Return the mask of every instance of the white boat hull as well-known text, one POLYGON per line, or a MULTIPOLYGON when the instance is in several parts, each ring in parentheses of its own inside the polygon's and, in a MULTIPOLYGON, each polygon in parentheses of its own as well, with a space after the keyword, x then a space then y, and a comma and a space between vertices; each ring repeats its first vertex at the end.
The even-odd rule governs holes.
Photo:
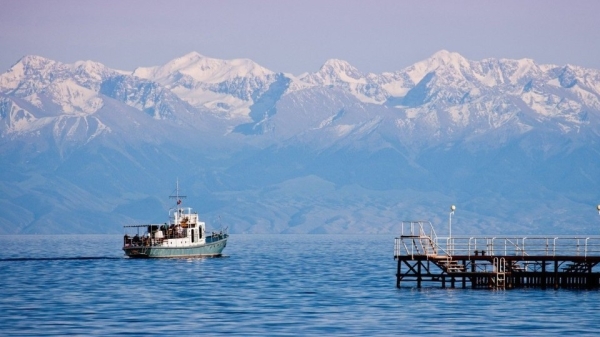
POLYGON ((154 246, 128 246, 123 247, 126 256, 134 258, 174 258, 197 257, 212 257, 221 256, 223 250, 226 246, 228 235, 221 239, 213 242, 200 244, 192 246, 182 247, 154 246))

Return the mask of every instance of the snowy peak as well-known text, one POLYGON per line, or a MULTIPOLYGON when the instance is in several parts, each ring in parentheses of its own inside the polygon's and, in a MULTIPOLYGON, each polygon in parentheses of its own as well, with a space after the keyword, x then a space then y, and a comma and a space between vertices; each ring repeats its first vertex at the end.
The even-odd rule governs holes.
POLYGON ((65 64, 38 56, 30 55, 24 57, 6 72, 0 75, 0 91, 4 92, 13 91, 14 94, 21 96, 26 96, 59 82, 71 82, 91 90, 98 90, 102 81, 107 78, 119 73, 97 62, 89 61, 79 61, 73 64, 65 64))
POLYGON ((206 57, 196 52, 192 52, 171 61, 162 66, 143 68, 137 68, 132 74, 141 78, 154 80, 163 83, 168 83, 175 73, 188 76, 197 82, 210 83, 220 83, 230 81, 237 78, 260 77, 265 77, 274 74, 273 72, 248 59, 242 59, 224 60, 206 57))
POLYGON ((143 68, 137 68, 132 74, 137 77, 154 81, 173 91, 178 97, 197 108, 208 109, 213 112, 228 118, 233 117, 247 118, 250 108, 261 95, 269 90, 269 86, 276 80, 277 74, 248 59, 241 59, 225 60, 206 57, 196 52, 192 52, 171 61, 162 66, 143 68))
POLYGON ((91 78, 100 81, 108 76, 115 75, 116 72, 113 70, 100 63, 87 60, 89 61, 79 61, 70 66, 73 72, 79 75, 91 78))
POLYGON ((174 69, 178 69, 187 68, 191 66, 192 66, 199 61, 208 58, 197 52, 194 51, 187 54, 170 61, 166 64, 174 69))
POLYGON ((48 59, 40 56, 29 55, 23 57, 6 72, 0 75, 0 91, 15 90, 19 85, 19 84, 29 76, 44 77, 57 65, 57 62, 48 59))
POLYGON ((318 73, 327 73, 344 74, 349 75, 355 77, 361 77, 362 75, 358 70, 358 69, 353 66, 348 62, 343 60, 335 59, 328 59, 320 69, 318 73))
POLYGON ((300 78, 303 81, 311 84, 328 85, 333 85, 353 83, 355 84, 359 83, 363 84, 366 83, 365 76, 356 68, 346 61, 335 59, 330 59, 325 62, 318 72, 312 74, 308 74, 300 78))
POLYGON ((445 50, 440 50, 432 55, 427 61, 432 65, 435 66, 445 65, 457 68, 469 66, 469 61, 458 53, 445 50))
POLYGON ((410 78, 415 86, 420 82, 429 74, 433 73, 439 78, 445 78, 449 80, 443 82, 444 85, 452 85, 452 81, 456 82, 465 81, 489 87, 505 84, 521 84, 524 78, 530 78, 540 76, 543 72, 540 68, 533 60, 529 59, 511 60, 513 59, 497 59, 491 58, 478 61, 472 61, 467 59, 458 53, 442 50, 437 52, 430 57, 422 61, 418 62, 402 71, 410 78))
POLYGON ((339 88, 349 93, 363 103, 382 104, 386 101, 388 95, 382 87, 382 82, 390 82, 389 79, 383 79, 380 75, 370 74, 366 75, 362 73, 356 68, 346 61, 335 59, 330 59, 320 68, 318 72, 306 74, 296 79, 298 83, 294 83, 290 86, 292 91, 296 91, 320 86, 333 87, 339 88))
POLYGON ((444 50, 442 50, 437 52, 428 59, 418 62, 404 70, 415 85, 421 81, 428 74, 432 72, 449 72, 457 74, 462 73, 464 69, 470 69, 471 65, 469 61, 458 53, 451 52, 444 50))
POLYGON ((517 85, 527 82, 534 78, 539 78, 544 77, 545 71, 531 59, 524 58, 518 60, 502 59, 498 61, 493 60, 496 66, 491 68, 490 71, 502 74, 502 83, 517 85))
POLYGON ((47 69, 57 64, 58 62, 49 59, 41 56, 33 55, 26 55, 17 62, 14 66, 21 65, 23 68, 37 71, 41 71, 47 69))

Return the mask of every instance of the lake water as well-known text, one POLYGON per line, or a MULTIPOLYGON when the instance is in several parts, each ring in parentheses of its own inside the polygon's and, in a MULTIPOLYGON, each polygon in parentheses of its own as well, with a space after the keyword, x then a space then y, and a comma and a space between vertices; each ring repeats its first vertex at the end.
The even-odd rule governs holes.
POLYGON ((348 335, 371 336, 446 334, 451 336, 514 335, 599 335, 600 291, 540 290, 533 289, 500 291, 461 289, 440 289, 436 283, 427 288, 395 287, 396 263, 393 258, 394 236, 306 235, 232 235, 222 258, 134 260, 122 257, 120 235, 82 236, 0 236, 0 244, 4 247, 0 253, 0 336, 34 335, 245 335, 348 335))

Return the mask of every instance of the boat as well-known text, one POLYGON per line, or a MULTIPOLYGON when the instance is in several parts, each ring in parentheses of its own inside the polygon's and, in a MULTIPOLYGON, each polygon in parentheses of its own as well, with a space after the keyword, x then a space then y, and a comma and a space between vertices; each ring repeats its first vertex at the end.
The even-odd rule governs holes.
POLYGON ((169 210, 169 222, 164 224, 130 225, 124 226, 125 231, 123 249, 125 255, 131 258, 177 258, 200 257, 214 257, 221 256, 229 236, 226 228, 219 231, 207 232, 205 222, 199 220, 198 213, 192 211, 191 207, 183 207, 182 200, 186 197, 179 194, 179 185, 177 181, 174 195, 169 196, 176 199, 176 205, 169 210))

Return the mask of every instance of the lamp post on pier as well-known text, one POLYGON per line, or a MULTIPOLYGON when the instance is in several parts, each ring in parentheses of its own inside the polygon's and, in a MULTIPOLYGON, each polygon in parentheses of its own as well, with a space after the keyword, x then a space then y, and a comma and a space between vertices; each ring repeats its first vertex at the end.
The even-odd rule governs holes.
MULTIPOLYGON (((452 215, 453 215, 456 208, 456 206, 455 205, 451 205, 450 209, 449 220, 449 236, 451 239, 452 233, 451 227, 452 215)), ((600 208, 600 205, 599 206, 600 208)), ((600 213, 600 210, 599 211, 600 213)))
POLYGON ((598 214, 600 215, 600 204, 597 205, 598 214))
POLYGON ((449 253, 452 254, 453 247, 452 240, 452 232, 451 228, 452 224, 452 215, 453 215, 456 208, 456 206, 455 205, 451 205, 450 209, 449 218, 449 238, 448 236, 449 244, 449 253))

